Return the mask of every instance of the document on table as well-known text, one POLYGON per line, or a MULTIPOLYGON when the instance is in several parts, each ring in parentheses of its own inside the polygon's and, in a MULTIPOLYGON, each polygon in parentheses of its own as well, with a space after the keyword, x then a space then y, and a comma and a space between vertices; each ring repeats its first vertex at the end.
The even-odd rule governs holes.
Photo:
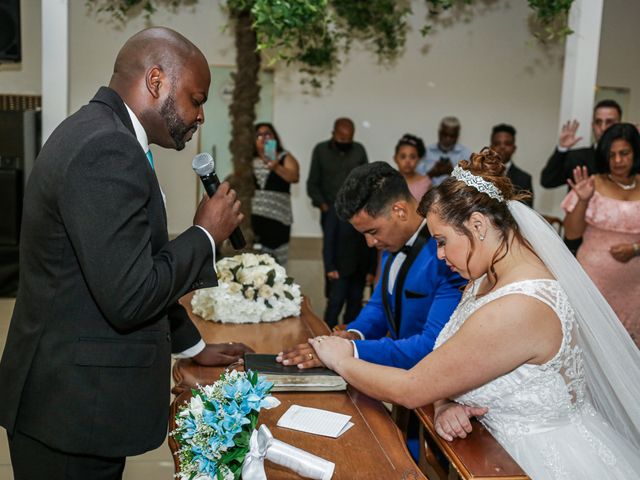
POLYGON ((320 409, 296 405, 292 405, 282 416, 277 422, 277 426, 330 437, 336 438, 346 431, 354 425, 350 420, 351 416, 320 409))

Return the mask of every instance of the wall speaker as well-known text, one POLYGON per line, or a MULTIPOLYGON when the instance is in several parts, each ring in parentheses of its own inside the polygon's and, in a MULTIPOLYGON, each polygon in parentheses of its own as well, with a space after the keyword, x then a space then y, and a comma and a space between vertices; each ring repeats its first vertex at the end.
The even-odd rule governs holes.
POLYGON ((0 61, 10 61, 19 62, 21 59, 21 40, 20 17, 20 0, 0 0, 0 61))

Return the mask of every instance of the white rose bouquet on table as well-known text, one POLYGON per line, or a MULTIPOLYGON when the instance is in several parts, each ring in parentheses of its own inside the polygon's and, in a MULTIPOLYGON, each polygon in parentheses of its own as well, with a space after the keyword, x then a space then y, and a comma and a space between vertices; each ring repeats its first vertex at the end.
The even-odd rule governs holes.
POLYGON ((193 312, 205 319, 225 323, 248 323, 271 322, 300 314, 301 297, 299 285, 295 284, 292 278, 287 276, 285 269, 281 266, 268 254, 243 254, 225 258, 216 263, 219 286, 196 291, 191 302, 193 312))

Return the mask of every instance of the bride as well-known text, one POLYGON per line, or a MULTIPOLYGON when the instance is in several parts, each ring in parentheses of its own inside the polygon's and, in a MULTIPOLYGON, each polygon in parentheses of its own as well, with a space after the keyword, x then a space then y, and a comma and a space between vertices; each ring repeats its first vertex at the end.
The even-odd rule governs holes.
POLYGON ((353 357, 351 343, 339 337, 319 337, 310 341, 322 362, 339 373, 349 383, 370 396, 412 408, 435 402, 437 431, 447 441, 471 431, 469 416, 482 415, 482 422, 532 479, 571 479, 576 478, 621 479, 640 478, 640 354, 618 319, 552 228, 537 213, 519 202, 508 179, 503 174, 504 166, 495 152, 485 149, 457 167, 450 178, 423 196, 419 209, 438 245, 438 254, 454 270, 470 280, 461 301, 437 339, 434 351, 409 371, 371 364, 353 357))

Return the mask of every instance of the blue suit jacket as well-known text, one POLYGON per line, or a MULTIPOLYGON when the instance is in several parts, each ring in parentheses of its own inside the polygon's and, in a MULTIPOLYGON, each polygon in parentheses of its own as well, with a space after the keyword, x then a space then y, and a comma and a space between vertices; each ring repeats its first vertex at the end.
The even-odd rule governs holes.
MULTIPOLYGON (((398 287, 402 289, 400 328, 398 334, 389 322, 384 309, 381 292, 383 288, 387 288, 382 274, 375 288, 374 293, 357 318, 346 327, 350 329, 356 329, 364 335, 366 340, 355 340, 359 358, 374 363, 408 369, 412 367, 433 350, 436 338, 458 304, 461 297, 461 288, 467 282, 447 267, 445 262, 437 259, 435 239, 431 238, 427 241, 409 269, 403 285, 395 284, 393 293, 389 297, 389 303, 394 314, 398 287)), ((392 254, 384 252, 382 258, 381 272, 385 269, 386 262, 393 258, 392 254)))

